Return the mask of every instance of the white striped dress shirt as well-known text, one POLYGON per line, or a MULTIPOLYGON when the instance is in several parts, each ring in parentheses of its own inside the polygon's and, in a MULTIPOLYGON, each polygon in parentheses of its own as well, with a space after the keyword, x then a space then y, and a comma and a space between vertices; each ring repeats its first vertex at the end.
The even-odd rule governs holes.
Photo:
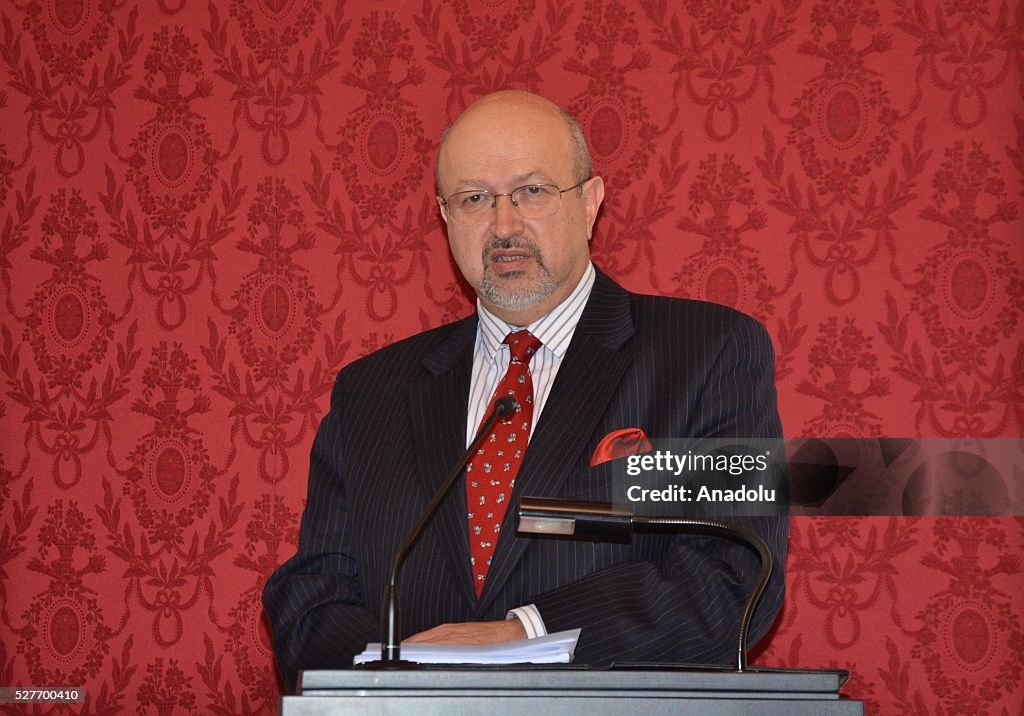
POLYGON ((514 326, 494 316, 478 301, 478 323, 469 396, 466 441, 467 448, 479 428, 495 389, 507 370, 510 362, 510 350, 503 342, 508 334, 524 328, 541 341, 542 346, 530 361, 530 371, 534 388, 533 404, 534 412, 531 436, 538 422, 561 362, 569 345, 591 292, 596 274, 592 263, 587 269, 574 291, 552 311, 528 326, 514 326))
MULTIPOLYGON (((549 313, 527 326, 514 326, 496 317, 477 300, 478 323, 469 396, 466 441, 467 448, 478 430, 494 392, 509 366, 510 350, 503 342, 509 333, 525 328, 543 344, 531 360, 529 366, 534 388, 533 402, 534 414, 530 437, 538 423, 557 373, 590 295, 596 276, 595 270, 591 262, 574 290, 567 298, 549 313)), ((531 604, 511 610, 507 617, 519 619, 529 638, 546 635, 547 631, 538 610, 531 604)))

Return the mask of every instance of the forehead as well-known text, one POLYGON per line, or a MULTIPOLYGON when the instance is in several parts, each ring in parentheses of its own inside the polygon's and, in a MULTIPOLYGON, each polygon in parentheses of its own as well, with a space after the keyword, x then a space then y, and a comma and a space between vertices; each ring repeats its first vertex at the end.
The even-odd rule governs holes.
POLYGON ((534 102, 489 102, 483 106, 474 105, 452 126, 441 148, 439 167, 442 182, 452 190, 462 183, 484 182, 509 188, 508 184, 520 181, 548 180, 557 183, 573 178, 574 146, 568 126, 556 108, 534 102))

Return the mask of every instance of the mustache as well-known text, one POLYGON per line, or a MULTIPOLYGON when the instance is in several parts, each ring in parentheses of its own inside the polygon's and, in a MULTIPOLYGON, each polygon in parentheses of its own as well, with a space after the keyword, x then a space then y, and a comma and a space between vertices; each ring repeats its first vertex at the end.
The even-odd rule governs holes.
POLYGON ((542 263, 540 251, 534 243, 518 235, 506 237, 493 237, 487 241, 483 248, 482 257, 485 265, 490 254, 498 249, 503 250, 516 249, 524 251, 530 255, 537 263, 542 263))

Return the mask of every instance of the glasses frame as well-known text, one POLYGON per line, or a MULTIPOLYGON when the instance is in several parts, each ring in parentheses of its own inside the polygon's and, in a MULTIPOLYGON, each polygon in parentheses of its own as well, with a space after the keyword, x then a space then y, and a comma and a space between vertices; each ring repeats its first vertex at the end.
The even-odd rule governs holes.
MULTIPOLYGON (((498 197, 508 197, 516 212, 522 217, 518 202, 512 196, 521 190, 533 187, 552 187, 556 189, 560 200, 563 194, 581 187, 594 177, 589 177, 574 185, 563 189, 554 184, 540 182, 523 185, 515 188, 509 193, 496 193, 486 189, 474 190, 466 190, 452 193, 447 197, 440 197, 441 203, 445 208, 449 218, 456 223, 463 224, 483 223, 473 221, 467 222, 459 221, 455 218, 458 213, 452 211, 450 201, 453 197, 463 194, 489 194, 492 198, 491 210, 496 209, 498 197)), ((548 216, 554 215, 557 210, 548 216)), ((482 213, 482 217, 487 215, 482 213)))

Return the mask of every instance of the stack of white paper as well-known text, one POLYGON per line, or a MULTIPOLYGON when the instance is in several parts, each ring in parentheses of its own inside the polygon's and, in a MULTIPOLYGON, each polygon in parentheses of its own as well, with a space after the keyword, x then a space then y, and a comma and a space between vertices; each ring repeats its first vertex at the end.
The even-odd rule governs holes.
MULTIPOLYGON (((401 657, 405 660, 427 664, 470 664, 495 665, 529 663, 538 664, 571 663, 580 633, 580 628, 555 633, 533 639, 478 646, 431 644, 427 643, 401 644, 401 657)), ((359 664, 379 659, 381 654, 381 643, 369 643, 363 653, 355 657, 353 664, 359 664)))

